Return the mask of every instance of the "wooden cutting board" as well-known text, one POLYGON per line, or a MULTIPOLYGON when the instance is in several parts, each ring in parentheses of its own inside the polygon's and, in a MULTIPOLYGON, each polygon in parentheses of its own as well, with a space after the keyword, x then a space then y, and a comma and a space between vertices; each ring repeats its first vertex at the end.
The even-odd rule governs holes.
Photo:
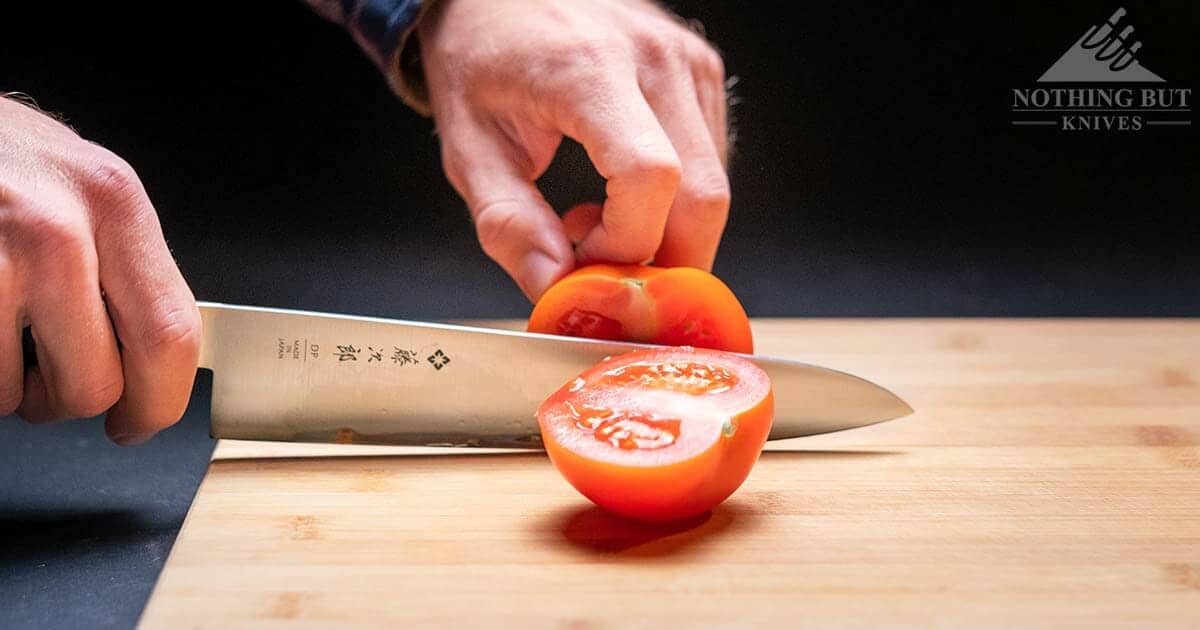
POLYGON ((890 388, 915 406, 916 415, 872 427, 772 444, 740 491, 705 519, 682 526, 635 526, 609 517, 588 503, 560 478, 543 454, 222 442, 141 621, 144 628, 274 627, 288 622, 326 626, 583 628, 708 626, 833 627, 1200 627, 1200 320, 947 320, 767 320, 754 322, 759 351, 851 371, 890 388))

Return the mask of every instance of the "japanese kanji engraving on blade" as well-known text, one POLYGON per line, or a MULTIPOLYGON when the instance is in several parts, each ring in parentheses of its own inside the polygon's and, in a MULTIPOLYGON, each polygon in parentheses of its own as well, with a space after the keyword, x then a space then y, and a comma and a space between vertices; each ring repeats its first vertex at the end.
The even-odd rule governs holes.
MULTIPOLYGON (((561 337, 495 329, 211 303, 200 303, 205 332, 200 367, 213 369, 212 434, 216 438, 365 444, 438 445, 541 448, 535 415, 536 406, 558 387, 606 356, 619 354, 645 345, 561 337)), ((888 390, 849 374, 792 361, 751 356, 771 376, 776 392, 776 416, 770 439, 776 440, 859 427, 907 415, 913 410, 888 390)))

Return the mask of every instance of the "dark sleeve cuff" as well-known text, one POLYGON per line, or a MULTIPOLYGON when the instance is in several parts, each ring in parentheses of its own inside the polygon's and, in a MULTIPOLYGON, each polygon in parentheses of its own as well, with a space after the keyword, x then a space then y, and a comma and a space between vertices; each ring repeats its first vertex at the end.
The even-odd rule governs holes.
POLYGON ((306 0, 319 13, 344 27, 385 77, 393 91, 409 106, 423 115, 429 115, 429 106, 413 34, 418 21, 433 0, 306 0))

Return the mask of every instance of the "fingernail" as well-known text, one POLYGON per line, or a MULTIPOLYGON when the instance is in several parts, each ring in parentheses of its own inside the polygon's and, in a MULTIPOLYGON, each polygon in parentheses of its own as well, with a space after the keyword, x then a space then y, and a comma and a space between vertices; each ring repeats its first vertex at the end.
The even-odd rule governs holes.
POLYGON ((545 292, 557 278, 562 266, 560 262, 542 250, 533 250, 527 254, 522 262, 522 274, 521 283, 525 292, 533 299, 545 292))
POLYGON ((132 433, 123 433, 112 436, 112 441, 122 446, 135 446, 146 442, 152 438, 154 434, 132 433))

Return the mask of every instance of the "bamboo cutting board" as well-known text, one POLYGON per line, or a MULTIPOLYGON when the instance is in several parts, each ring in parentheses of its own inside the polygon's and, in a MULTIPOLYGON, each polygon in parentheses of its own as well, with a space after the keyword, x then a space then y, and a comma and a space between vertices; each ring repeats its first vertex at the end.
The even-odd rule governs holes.
POLYGON ((893 390, 916 408, 914 416, 872 427, 772 444, 739 492, 704 519, 678 526, 637 526, 613 519, 589 504, 559 477, 544 454, 222 442, 141 621, 144 628, 320 626, 577 628, 710 626, 733 627, 1200 627, 1200 320, 764 320, 754 322, 758 351, 851 371, 893 390))

